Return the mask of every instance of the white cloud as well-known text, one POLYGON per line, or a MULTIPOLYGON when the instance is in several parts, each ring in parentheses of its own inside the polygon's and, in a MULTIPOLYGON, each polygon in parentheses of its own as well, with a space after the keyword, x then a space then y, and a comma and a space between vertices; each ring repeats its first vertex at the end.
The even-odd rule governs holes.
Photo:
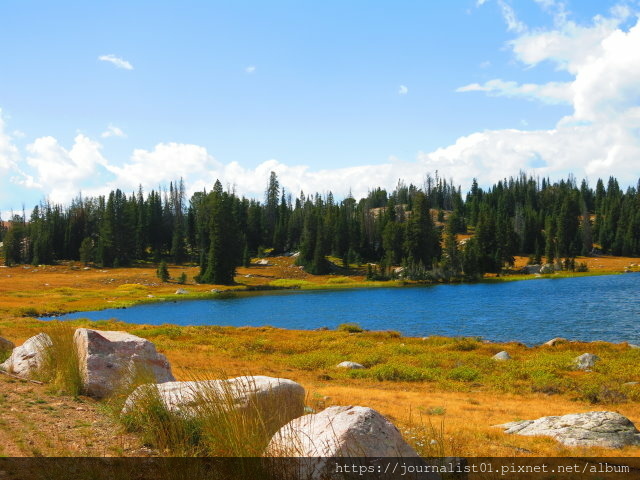
POLYGON ((485 92, 496 96, 519 97, 531 100, 539 100, 545 103, 552 104, 570 104, 572 100, 571 82, 551 82, 542 85, 536 84, 518 84, 512 81, 504 81, 500 79, 493 79, 482 84, 474 83, 456 89, 456 92, 471 92, 476 91, 485 92))
POLYGON ((101 137, 104 138, 115 137, 126 138, 126 134, 123 131, 123 130, 116 126, 110 124, 104 132, 102 132, 101 137))
MULTIPOLYGON (((551 62, 559 70, 568 73, 573 78, 568 82, 524 83, 494 79, 482 84, 474 83, 458 88, 459 92, 484 92, 490 95, 535 99, 548 103, 565 103, 572 106, 573 114, 558 120, 556 128, 540 131, 500 130, 483 132, 462 137, 452 146, 421 156, 425 164, 449 171, 472 172, 486 184, 522 169, 554 177, 572 172, 577 176, 586 175, 593 179, 615 175, 628 184, 635 184, 640 168, 640 53, 640 20, 625 31, 620 25, 632 15, 628 7, 612 8, 610 17, 596 16, 589 25, 579 25, 566 19, 567 13, 563 3, 551 0, 536 0, 554 16, 554 29, 530 31, 526 28, 509 45, 517 59, 529 70, 542 62, 551 62)), ((457 181, 465 178, 453 175, 457 181)))
POLYGON ((26 164, 29 168, 29 172, 22 172, 22 178, 16 181, 29 188, 35 188, 43 190, 54 202, 65 202, 77 194, 83 186, 84 181, 96 175, 98 166, 107 166, 107 162, 100 152, 102 145, 84 135, 80 134, 75 137, 73 147, 68 150, 61 146, 55 138, 49 136, 39 138, 25 148, 28 153, 26 164))
POLYGON ((404 95, 408 94, 408 87, 404 85, 400 85, 399 87, 398 94, 400 95, 404 95))
POLYGON ((111 63, 118 68, 129 70, 133 70, 133 67, 131 63, 123 59, 118 57, 113 54, 106 55, 102 55, 98 57, 98 60, 107 62, 111 63))
POLYGON ((512 31, 517 33, 521 33, 527 30, 527 26, 518 19, 515 12, 511 6, 504 0, 498 0, 498 4, 500 7, 503 18, 507 25, 509 31, 512 31))
POLYGON ((246 73, 251 74, 255 73, 256 69, 256 67, 252 65, 246 67, 245 70, 246 73))

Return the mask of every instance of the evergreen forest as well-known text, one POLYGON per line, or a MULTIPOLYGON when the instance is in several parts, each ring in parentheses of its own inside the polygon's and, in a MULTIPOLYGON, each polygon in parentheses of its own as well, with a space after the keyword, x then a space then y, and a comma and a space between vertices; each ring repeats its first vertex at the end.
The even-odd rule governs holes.
POLYGON ((337 201, 331 193, 293 194, 282 189, 274 172, 266 181, 264 201, 242 197, 216 181, 211 190, 196 192, 188 200, 182 179, 171 183, 168 188, 127 194, 119 189, 95 198, 79 196, 66 206, 44 202, 34 207, 30 215, 13 215, 0 225, 5 264, 51 264, 61 260, 75 260, 107 267, 129 266, 138 262, 196 263, 200 266, 199 283, 233 284, 236 267, 250 263, 250 257, 298 252, 297 261, 308 273, 321 274, 368 263, 368 279, 388 279, 400 271, 409 279, 446 281, 478 278, 485 273, 502 273, 514 265, 514 255, 530 256, 530 263, 559 263, 569 269, 575 268, 575 256, 596 254, 640 256, 640 183, 623 191, 616 179, 598 180, 593 189, 585 179, 579 183, 572 177, 552 183, 549 179, 534 178, 522 173, 483 190, 475 180, 466 193, 438 175, 427 175, 420 187, 399 181, 394 191, 374 187, 365 198, 356 199, 351 195, 337 201))

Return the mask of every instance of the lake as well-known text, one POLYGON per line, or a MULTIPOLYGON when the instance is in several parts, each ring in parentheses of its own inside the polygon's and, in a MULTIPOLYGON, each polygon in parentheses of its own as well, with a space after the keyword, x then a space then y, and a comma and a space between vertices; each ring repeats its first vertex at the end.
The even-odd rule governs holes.
POLYGON ((65 319, 88 318, 94 320, 113 318, 128 323, 159 325, 167 323, 181 325, 270 326, 294 329, 334 328, 342 323, 354 322, 369 330, 396 330, 407 336, 478 336, 491 341, 520 341, 529 345, 538 344, 559 336, 574 340, 640 343, 640 274, 617 275, 489 283, 411 287, 275 292, 241 295, 236 298, 208 300, 187 300, 175 302, 162 302, 120 309, 72 313, 57 318, 65 319))

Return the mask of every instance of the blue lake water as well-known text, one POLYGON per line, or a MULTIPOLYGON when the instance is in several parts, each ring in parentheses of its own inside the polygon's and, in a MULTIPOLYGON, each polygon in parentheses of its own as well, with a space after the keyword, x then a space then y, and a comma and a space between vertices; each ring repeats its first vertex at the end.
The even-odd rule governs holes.
POLYGON ((640 343, 640 274, 621 275, 454 285, 440 285, 424 287, 272 292, 262 294, 240 295, 236 298, 155 303, 127 308, 68 314, 59 319, 88 318, 94 320, 113 318, 124 322, 142 324, 212 325, 231 326, 270 326, 294 329, 334 328, 342 323, 355 322, 370 330, 396 330, 407 336, 443 335, 448 336, 478 336, 491 341, 520 341, 530 345, 541 343, 558 336, 576 340, 640 343))

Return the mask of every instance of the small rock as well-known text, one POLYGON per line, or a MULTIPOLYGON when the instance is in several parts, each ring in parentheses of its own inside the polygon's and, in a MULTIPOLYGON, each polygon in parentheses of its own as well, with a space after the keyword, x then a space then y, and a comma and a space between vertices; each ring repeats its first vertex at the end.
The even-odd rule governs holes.
POLYGON ((257 262, 257 265, 268 266, 269 264, 268 260, 266 259, 262 259, 257 262))
POLYGON ((83 270, 86 270, 84 271, 90 270, 90 267, 86 266, 88 267, 84 267, 83 270))
POLYGON ((624 386, 632 386, 640 384, 640 382, 634 381, 629 382, 623 383, 624 386))
POLYGON ((508 352, 504 351, 501 351, 493 356, 492 358, 497 361, 504 361, 511 360, 512 357, 510 356, 508 352))
POLYGON ((178 295, 184 295, 190 293, 185 289, 180 288, 176 290, 175 294, 178 295))
POLYGON ((14 343, 2 337, 0 337, 0 351, 10 351, 14 349, 15 347, 14 343))
POLYGON ((555 269, 553 264, 548 263, 541 266, 539 272, 541 274, 550 274, 555 272, 555 269))
POLYGON ((20 346, 14 349, 11 355, 4 363, 0 364, 0 369, 19 376, 26 377, 33 376, 44 364, 46 357, 46 351, 52 344, 51 338, 46 333, 41 333, 28 339, 20 346))
POLYGON ((558 345, 559 344, 568 342, 568 340, 564 338, 560 337, 556 337, 548 341, 543 344, 545 346, 553 347, 558 345))
POLYGON ((601 360, 599 357, 593 354, 589 353, 585 353, 577 357, 574 360, 577 370, 588 370, 594 367, 597 361, 601 360))
POLYGON ((640 349, 640 346, 635 344, 628 344, 628 346, 632 349, 640 349))
POLYGON ((595 446, 611 448, 621 448, 628 445, 640 445, 640 433, 629 419, 615 412, 600 411, 566 415, 542 417, 536 420, 527 420, 512 422, 494 426, 504 429, 506 434, 515 434, 527 436, 543 435, 552 437, 567 446, 595 446))
POLYGON ((358 363, 349 361, 345 361, 340 363, 335 367, 339 368, 352 369, 362 369, 366 368, 362 365, 358 363))

